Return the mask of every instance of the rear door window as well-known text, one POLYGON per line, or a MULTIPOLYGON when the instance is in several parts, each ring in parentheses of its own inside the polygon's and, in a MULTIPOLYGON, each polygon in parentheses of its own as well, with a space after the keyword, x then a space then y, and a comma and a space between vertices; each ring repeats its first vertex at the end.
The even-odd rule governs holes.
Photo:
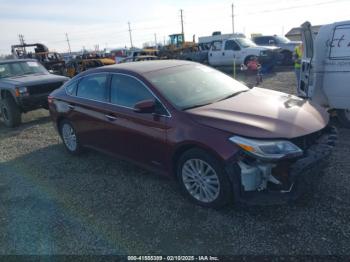
POLYGON ((107 83, 108 75, 104 73, 100 74, 97 74, 91 75, 84 77, 80 80, 78 85, 77 96, 82 98, 99 101, 104 102, 108 100, 107 83))
POLYGON ((232 40, 228 40, 227 42, 226 40, 225 46, 225 50, 232 50, 236 51, 240 50, 240 48, 238 44, 234 41, 232 40))
POLYGON ((259 37, 257 38, 256 38, 254 42, 259 45, 267 45, 269 44, 269 40, 273 39, 270 37, 259 37))
POLYGON ((212 51, 221 51, 222 47, 222 41, 214 41, 212 44, 212 51))

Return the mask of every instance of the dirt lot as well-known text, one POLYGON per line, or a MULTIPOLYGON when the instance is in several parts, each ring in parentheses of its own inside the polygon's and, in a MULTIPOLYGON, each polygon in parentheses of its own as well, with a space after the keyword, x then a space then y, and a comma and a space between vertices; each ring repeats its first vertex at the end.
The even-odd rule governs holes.
MULTIPOLYGON (((175 182, 150 173, 131 164, 92 151, 80 157, 72 157, 65 152, 64 148, 49 119, 47 110, 39 110, 25 115, 23 125, 17 129, 9 130, 0 123, 0 254, 180 254, 337 254, 350 254, 350 130, 340 129, 339 143, 329 160, 329 164, 319 176, 317 184, 303 197, 295 203, 281 206, 249 207, 241 208, 231 207, 218 211, 195 206, 181 196, 175 182)), ((282 71, 265 77, 262 87, 270 88, 292 93, 295 87, 294 72, 282 71)))

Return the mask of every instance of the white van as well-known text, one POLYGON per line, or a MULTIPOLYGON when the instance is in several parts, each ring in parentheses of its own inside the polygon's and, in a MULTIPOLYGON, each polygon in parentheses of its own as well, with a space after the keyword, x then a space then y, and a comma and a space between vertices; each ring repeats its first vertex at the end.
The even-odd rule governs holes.
POLYGON ((312 34, 310 22, 306 22, 301 26, 302 30, 302 38, 304 45, 304 49, 301 70, 301 78, 299 88, 299 94, 304 97, 311 99, 322 105, 331 109, 336 112, 341 123, 345 126, 350 128, 350 37, 350 21, 344 21, 326 25, 321 27, 316 37, 312 34))

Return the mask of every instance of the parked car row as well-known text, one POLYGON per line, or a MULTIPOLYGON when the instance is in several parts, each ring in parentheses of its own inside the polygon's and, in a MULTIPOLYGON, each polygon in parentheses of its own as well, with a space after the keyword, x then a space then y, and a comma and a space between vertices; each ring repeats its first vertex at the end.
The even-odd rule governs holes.
MULTIPOLYGON (((39 107, 48 108, 53 122, 68 152, 79 155, 87 147, 132 161, 155 172, 175 178, 184 194, 197 204, 208 207, 220 207, 232 202, 261 203, 286 201, 297 198, 302 191, 308 171, 318 169, 321 163, 332 151, 337 139, 337 130, 329 124, 329 109, 335 109, 345 114, 349 107, 349 93, 344 85, 348 82, 348 44, 350 40, 349 21, 323 27, 315 40, 310 30, 311 25, 306 23, 302 25, 304 51, 299 91, 306 99, 274 91, 258 88, 249 88, 227 75, 207 66, 189 61, 171 60, 145 61, 100 67, 83 72, 69 80, 65 77, 52 75, 35 60, 11 60, 0 63, 0 96, 1 113, 6 125, 11 127, 20 124, 20 114, 39 107), (326 74, 330 69, 332 74, 326 74)), ((209 53, 214 60, 217 56, 233 56, 244 63, 245 49, 257 52, 265 52, 268 58, 276 48, 259 49, 245 38, 234 38, 212 45, 209 53)))

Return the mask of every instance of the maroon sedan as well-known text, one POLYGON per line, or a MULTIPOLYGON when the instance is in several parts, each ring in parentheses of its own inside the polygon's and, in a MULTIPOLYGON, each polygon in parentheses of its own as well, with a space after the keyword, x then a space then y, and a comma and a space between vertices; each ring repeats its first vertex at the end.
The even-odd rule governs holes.
POLYGON ((91 148, 125 158, 154 171, 176 178, 185 194, 198 204, 211 207, 223 206, 231 201, 266 202, 296 198, 299 187, 304 184, 305 171, 312 168, 330 153, 336 139, 336 130, 328 126, 329 116, 325 109, 306 100, 282 93, 259 88, 250 89, 228 76, 214 69, 197 63, 182 61, 162 60, 121 64, 93 69, 76 76, 49 96, 49 105, 52 119, 68 151, 73 154, 78 154, 85 148, 91 148))

